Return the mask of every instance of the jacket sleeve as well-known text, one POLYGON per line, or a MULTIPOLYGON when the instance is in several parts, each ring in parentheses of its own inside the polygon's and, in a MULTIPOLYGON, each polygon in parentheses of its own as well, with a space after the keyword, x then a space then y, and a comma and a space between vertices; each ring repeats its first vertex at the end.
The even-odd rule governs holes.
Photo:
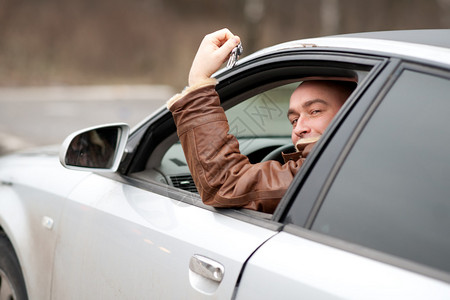
POLYGON ((197 188, 204 203, 216 207, 242 207, 272 213, 283 196, 296 173, 305 159, 292 160, 283 165, 276 161, 268 161, 255 164, 251 164, 246 156, 240 154, 238 140, 232 135, 228 134, 229 128, 228 122, 213 83, 190 91, 171 103, 169 108, 172 112, 175 123, 177 127, 177 132, 185 154, 187 162, 197 188))

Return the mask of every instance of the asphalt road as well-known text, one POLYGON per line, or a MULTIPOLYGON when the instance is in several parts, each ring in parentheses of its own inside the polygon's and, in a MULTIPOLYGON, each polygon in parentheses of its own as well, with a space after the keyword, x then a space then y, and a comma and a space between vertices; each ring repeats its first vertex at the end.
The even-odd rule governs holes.
POLYGON ((37 88, 0 88, 0 154, 37 146, 60 144, 66 136, 75 131, 91 126, 108 123, 124 122, 133 127, 165 103, 175 92, 172 88, 165 86, 93 86, 91 87, 59 87, 37 88))

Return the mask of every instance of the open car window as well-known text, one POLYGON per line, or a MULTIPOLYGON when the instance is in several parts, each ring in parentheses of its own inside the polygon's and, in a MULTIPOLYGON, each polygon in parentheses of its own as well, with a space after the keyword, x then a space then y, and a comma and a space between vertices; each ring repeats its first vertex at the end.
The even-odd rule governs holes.
MULTIPOLYGON (((225 105, 225 111, 230 127, 230 133, 236 136, 239 142, 241 153, 247 156, 252 164, 261 162, 268 154, 279 147, 291 145, 291 125, 288 120, 287 113, 291 94, 301 82, 290 80, 251 96, 246 99, 241 99, 234 105, 225 105)), ((190 173, 181 145, 175 131, 157 146, 147 161, 147 165, 144 171, 133 174, 133 176, 142 179, 156 181, 190 192, 198 193, 190 173)))
MULTIPOLYGON (((297 82, 283 85, 263 92, 253 96, 229 108, 225 112, 230 125, 230 133, 236 136, 240 145, 240 151, 249 158, 252 163, 260 162, 265 156, 273 150, 281 146, 291 143, 290 132, 291 134, 291 126, 286 116, 290 95, 299 83, 297 82)), ((144 179, 156 180, 187 191, 197 193, 195 185, 190 174, 182 148, 177 136, 174 132, 160 144, 148 161, 145 171, 133 175, 144 179)))
MULTIPOLYGON (((287 113, 290 97, 295 88, 305 79, 317 78, 330 79, 345 78, 357 81, 358 86, 366 81, 374 64, 380 62, 358 57, 354 59, 362 63, 348 63, 348 57, 344 57, 344 62, 338 61, 312 61, 304 65, 304 61, 289 61, 288 67, 286 62, 260 70, 258 66, 239 73, 239 68, 230 70, 219 77, 219 83, 216 87, 221 99, 221 103, 225 110, 230 127, 230 133, 236 136, 239 142, 241 153, 249 157, 250 163, 258 163, 274 150, 282 146, 291 145, 291 126, 287 118, 287 113)), ((151 125, 143 139, 145 147, 141 147, 139 157, 141 167, 133 166, 129 176, 143 182, 147 182, 151 185, 158 183, 158 188, 150 188, 156 192, 161 191, 165 195, 169 194, 175 199, 188 202, 197 205, 202 205, 187 165, 182 148, 177 136, 170 113, 163 118, 163 125, 151 125), (143 156, 147 155, 144 161, 143 156)))

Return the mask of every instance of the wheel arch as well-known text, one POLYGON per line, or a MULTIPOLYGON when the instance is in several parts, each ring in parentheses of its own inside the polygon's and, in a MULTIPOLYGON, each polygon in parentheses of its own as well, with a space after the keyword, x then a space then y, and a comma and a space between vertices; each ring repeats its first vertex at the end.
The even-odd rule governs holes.
POLYGON ((20 267, 28 299, 50 298, 51 276, 47 279, 43 276, 39 276, 38 263, 38 258, 34 254, 37 250, 35 244, 30 239, 33 233, 32 224, 30 217, 26 210, 23 199, 18 195, 12 186, 0 189, 0 199, 5 200, 0 203, 0 235, 3 235, 9 242, 20 267), (48 289, 41 288, 48 285, 48 289))

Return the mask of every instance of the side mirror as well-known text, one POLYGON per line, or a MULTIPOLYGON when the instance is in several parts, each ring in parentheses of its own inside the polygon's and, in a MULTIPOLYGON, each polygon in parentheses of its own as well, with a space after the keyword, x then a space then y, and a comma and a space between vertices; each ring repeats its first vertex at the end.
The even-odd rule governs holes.
POLYGON ((60 150, 60 161, 63 166, 69 169, 89 171, 110 172, 115 172, 118 168, 124 152, 130 130, 128 124, 108 124, 89 128, 76 132, 68 136, 63 143, 60 150))

